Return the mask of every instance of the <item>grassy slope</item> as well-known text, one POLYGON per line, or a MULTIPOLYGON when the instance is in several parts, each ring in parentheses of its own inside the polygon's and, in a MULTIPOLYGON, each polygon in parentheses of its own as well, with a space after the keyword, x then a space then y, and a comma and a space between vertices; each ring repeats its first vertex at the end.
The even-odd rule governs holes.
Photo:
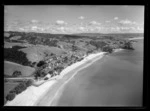
POLYGON ((4 42, 4 47, 7 48, 15 46, 23 46, 21 47, 26 46, 31 46, 31 44, 23 43, 14 43, 4 42))
POLYGON ((4 104, 6 102, 5 98, 9 92, 10 91, 18 85, 20 83, 15 82, 15 83, 10 82, 12 83, 6 82, 8 83, 4 83, 4 104))
POLYGON ((51 47, 39 45, 38 46, 28 47, 29 48, 19 49, 22 51, 27 54, 27 58, 30 60, 28 61, 37 62, 43 59, 44 57, 44 53, 54 53, 58 55, 64 53, 65 51, 61 49, 55 47, 51 47))
POLYGON ((17 70, 22 72, 22 75, 25 76, 30 76, 32 73, 33 71, 34 73, 35 69, 28 66, 23 66, 16 63, 5 61, 4 64, 4 74, 11 75, 12 75, 13 72, 17 70))
POLYGON ((102 33, 77 33, 79 34, 75 34, 73 35, 86 36, 113 36, 126 37, 136 37, 139 36, 137 37, 143 36, 143 33, 110 33, 106 34, 102 33))

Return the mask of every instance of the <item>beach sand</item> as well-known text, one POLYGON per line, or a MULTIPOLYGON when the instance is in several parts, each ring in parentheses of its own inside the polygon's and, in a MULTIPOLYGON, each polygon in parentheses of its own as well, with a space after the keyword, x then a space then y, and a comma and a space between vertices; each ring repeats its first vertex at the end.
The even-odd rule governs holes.
POLYGON ((63 77, 63 79, 59 79, 61 80, 53 86, 55 88, 50 89, 44 97, 40 99, 39 100, 35 105, 36 106, 55 106, 57 105, 57 101, 58 101, 63 91, 65 85, 72 79, 73 79, 76 74, 78 74, 79 71, 89 66, 99 59, 101 59, 103 57, 104 53, 100 53, 96 55, 95 54, 93 55, 88 56, 85 60, 87 62, 85 62, 74 69, 72 70, 63 77))
POLYGON ((28 87, 26 90, 19 94, 13 99, 15 100, 9 101, 3 106, 34 106, 38 105, 38 101, 39 101, 46 95, 49 90, 53 90, 54 96, 50 96, 49 101, 44 101, 48 103, 44 105, 46 106, 50 106, 54 99, 58 98, 58 94, 60 97, 59 91, 63 88, 65 84, 69 82, 78 71, 88 66, 87 64, 85 67, 81 67, 81 68, 78 66, 85 64, 89 61, 92 60, 96 61, 98 59, 95 59, 93 59, 98 57, 99 60, 101 58, 102 58, 105 53, 106 52, 99 52, 101 53, 93 54, 92 54, 86 57, 81 61, 75 63, 70 66, 69 66, 63 70, 58 78, 58 80, 57 79, 55 80, 48 81, 44 83, 38 87, 32 86, 28 87), (60 83, 59 88, 53 87, 52 89, 52 86, 56 84, 59 80, 63 79, 64 75, 68 74, 68 73, 77 68, 79 67, 73 75, 73 76, 66 81, 65 82, 65 83, 61 84, 60 83), (57 89, 59 89, 54 92, 54 88, 57 89), (61 88, 60 86, 61 85, 61 88))
MULTIPOLYGON (((94 56, 96 55, 93 55, 91 57, 92 58, 95 60, 91 60, 93 61, 80 68, 75 71, 69 79, 65 82, 64 82, 63 86, 62 84, 61 86, 57 91, 54 96, 51 100, 50 102, 49 100, 49 106, 57 106, 57 102, 59 99, 63 91, 64 87, 76 74, 83 69, 89 66, 95 62, 103 57, 103 56, 104 55, 100 54, 97 59, 97 55, 96 58, 94 56), (94 57, 94 58, 93 58, 93 57, 94 57)), ((90 60, 90 55, 88 59, 89 60, 90 60)))

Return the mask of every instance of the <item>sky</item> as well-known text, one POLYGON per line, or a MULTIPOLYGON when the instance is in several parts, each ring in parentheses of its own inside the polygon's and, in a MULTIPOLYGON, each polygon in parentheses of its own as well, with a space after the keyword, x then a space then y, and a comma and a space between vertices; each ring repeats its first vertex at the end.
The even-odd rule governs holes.
POLYGON ((61 33, 65 34, 80 33, 143 33, 144 29, 144 6, 133 5, 116 5, 118 6, 112 5, 60 5, 5 5, 4 8, 4 30, 7 31, 19 31, 49 33, 61 33))

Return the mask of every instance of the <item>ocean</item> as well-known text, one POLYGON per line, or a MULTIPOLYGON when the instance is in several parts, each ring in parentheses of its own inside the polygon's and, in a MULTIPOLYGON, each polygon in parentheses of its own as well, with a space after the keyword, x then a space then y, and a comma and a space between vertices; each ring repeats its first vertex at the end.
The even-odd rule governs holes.
POLYGON ((72 80, 71 80, 66 84, 60 97, 57 101, 56 107, 57 106, 103 106, 107 107, 112 106, 142 106, 143 84, 143 39, 138 39, 136 43, 132 44, 135 49, 136 50, 124 50, 110 54, 111 55, 106 55, 101 59, 93 63, 93 64, 77 73, 72 80))

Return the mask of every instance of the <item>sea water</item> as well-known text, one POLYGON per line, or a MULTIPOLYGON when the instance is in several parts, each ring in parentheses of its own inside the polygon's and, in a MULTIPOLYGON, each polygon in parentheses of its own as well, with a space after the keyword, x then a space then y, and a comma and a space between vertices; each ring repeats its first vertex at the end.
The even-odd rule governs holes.
POLYGON ((108 55, 105 56, 88 67, 80 71, 76 74, 72 80, 67 83, 64 88, 60 98, 57 101, 57 106, 110 106, 142 106, 143 83, 143 39, 139 39, 136 43, 133 44, 135 50, 124 50, 108 55))

